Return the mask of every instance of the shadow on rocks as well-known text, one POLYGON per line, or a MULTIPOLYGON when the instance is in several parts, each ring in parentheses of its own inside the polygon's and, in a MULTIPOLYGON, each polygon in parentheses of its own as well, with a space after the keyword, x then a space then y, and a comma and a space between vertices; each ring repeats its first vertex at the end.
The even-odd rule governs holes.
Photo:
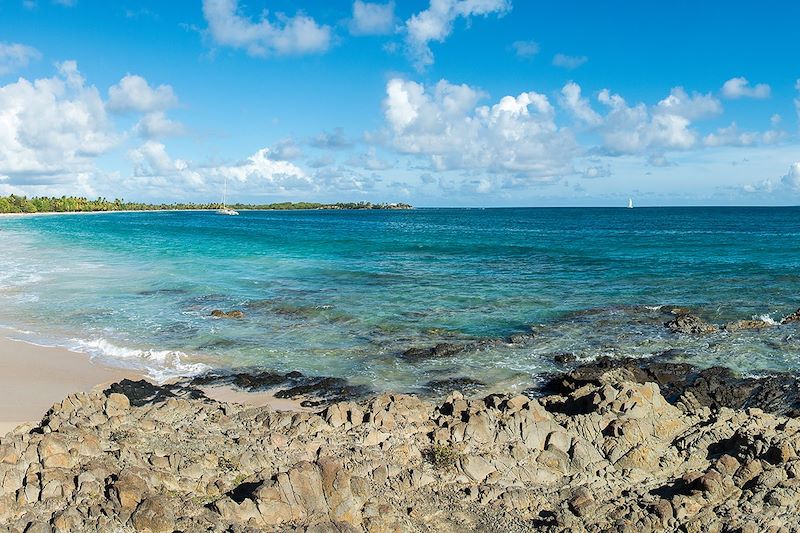
MULTIPOLYGON (((602 375, 610 371, 620 371, 625 373, 627 379, 640 383, 653 382, 659 385, 661 392, 670 403, 685 402, 697 407, 709 407, 715 410, 724 407, 734 409, 759 408, 771 413, 793 417, 800 415, 800 380, 795 376, 785 373, 761 377, 742 377, 726 367, 712 367, 704 369, 685 363, 625 358, 619 359, 603 357, 592 363, 580 366, 569 372, 552 377, 541 389, 527 391, 528 395, 560 394, 565 396, 587 384, 600 384, 602 375)), ((582 412, 582 406, 565 404, 559 408, 574 415, 582 412)))

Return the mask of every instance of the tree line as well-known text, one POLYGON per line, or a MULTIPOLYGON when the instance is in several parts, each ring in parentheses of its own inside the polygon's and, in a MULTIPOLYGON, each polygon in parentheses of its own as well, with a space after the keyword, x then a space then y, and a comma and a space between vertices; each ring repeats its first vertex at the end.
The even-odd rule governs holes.
MULTIPOLYGON (((0 213, 40 213, 85 212, 140 211, 179 210, 213 210, 222 208, 221 203, 169 203, 153 204, 138 202, 129 202, 122 199, 110 200, 102 197, 93 200, 83 197, 68 196, 56 197, 31 197, 10 195, 0 197, 0 213)), ((411 205, 400 203, 383 203, 375 204, 368 202, 322 203, 305 202, 280 202, 267 204, 235 204, 227 206, 239 210, 290 210, 313 209, 411 209, 411 205)))

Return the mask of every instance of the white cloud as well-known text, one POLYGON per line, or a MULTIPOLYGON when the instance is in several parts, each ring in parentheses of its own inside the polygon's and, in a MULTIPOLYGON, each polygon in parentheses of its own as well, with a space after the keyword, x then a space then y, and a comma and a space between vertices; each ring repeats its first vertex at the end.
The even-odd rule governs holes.
POLYGON ((535 92, 525 92, 515 96, 505 96, 492 106, 477 106, 484 93, 466 85, 454 85, 444 79, 429 89, 415 82, 394 78, 387 83, 384 112, 390 134, 391 144, 401 152, 426 157, 434 170, 473 170, 516 175, 525 180, 533 178, 548 179, 571 171, 571 158, 577 149, 570 133, 554 124, 554 110, 546 96, 535 92))
POLYGON ((139 147, 128 152, 129 157, 134 164, 134 175, 138 177, 158 177, 179 178, 187 186, 195 188, 203 185, 204 181, 199 172, 191 169, 189 163, 180 159, 173 160, 167 153, 165 145, 155 141, 147 141, 139 147))
POLYGON ((746 78, 742 77, 737 77, 727 80, 722 87, 722 93, 724 97, 731 99, 736 99, 746 97, 760 99, 768 98, 771 93, 771 89, 769 85, 761 83, 751 86, 746 78))
POLYGON ((518 40, 511 45, 517 56, 520 58, 528 59, 538 54, 540 50, 540 47, 538 43, 530 40, 526 41, 522 40, 518 40))
POLYGON ((555 66, 562 67, 571 70, 579 67, 588 61, 588 56, 572 56, 559 53, 553 57, 552 64, 555 66))
POLYGON ((682 87, 674 87, 667 97, 658 102, 656 110, 658 112, 677 115, 693 120, 720 114, 722 111, 722 106, 719 101, 710 94, 693 93, 690 97, 682 87))
POLYGON ((562 88, 561 93, 560 104, 570 112, 575 118, 589 126, 598 126, 603 123, 603 118, 596 112, 591 107, 587 99, 581 97, 581 86, 571 81, 562 88))
POLYGON ((394 1, 390 1, 384 4, 378 3, 365 2, 361 0, 355 0, 353 4, 352 15, 349 26, 350 32, 354 35, 384 35, 392 33, 394 29, 394 23, 395 17, 394 12, 395 6, 394 1))
POLYGON ((241 14, 237 0, 203 0, 203 12, 208 25, 211 38, 220 45, 244 49, 249 54, 255 56, 301 54, 324 52, 329 48, 331 40, 331 31, 329 26, 319 24, 312 18, 302 13, 298 13, 291 17, 280 13, 276 14, 274 23, 267 18, 268 14, 265 10, 256 21, 241 14))
POLYGON ((128 112, 133 111, 147 113, 161 111, 177 105, 178 101, 171 86, 167 85, 160 85, 154 89, 142 76, 128 74, 121 79, 119 83, 109 88, 108 109, 113 112, 128 112))
POLYGON ((283 160, 293 160, 302 157, 303 153, 301 149, 292 138, 287 138, 279 141, 272 147, 270 149, 270 157, 274 159, 283 160))
POLYGON ((0 176, 5 176, 8 181, 21 180, 34 175, 43 180, 60 180, 66 174, 74 175, 92 170, 94 157, 106 152, 116 145, 119 140, 107 116, 105 105, 96 86, 87 86, 74 61, 66 61, 58 65, 58 74, 53 77, 30 81, 21 77, 17 82, 0 87, 0 176))
POLYGON ((777 179, 770 178, 754 184, 748 184, 743 187, 745 191, 751 193, 775 193, 784 194, 787 192, 795 193, 800 191, 800 162, 791 163, 788 173, 777 179))
POLYGON ((500 15, 505 14, 511 7, 510 0, 430 0, 428 8, 410 17, 405 23, 407 47, 417 69, 421 70, 434 63, 433 54, 429 46, 432 41, 442 42, 451 34, 454 21, 460 17, 468 19, 473 16, 487 16, 494 13, 500 15))
POLYGON ((182 187, 184 192, 210 192, 214 194, 221 189, 221 182, 227 178, 233 188, 246 183, 250 193, 278 193, 293 190, 307 192, 314 187, 310 179, 302 169, 287 161, 277 160, 268 148, 261 149, 244 161, 226 165, 203 166, 181 159, 174 159, 168 154, 164 144, 154 141, 147 141, 140 146, 127 152, 134 165, 134 176, 139 179, 140 186, 155 187, 168 187, 171 194, 179 193, 182 187))
POLYGON ((781 178, 781 183, 786 187, 794 191, 800 191, 800 162, 796 162, 791 165, 788 173, 781 178))
POLYGON ((736 123, 732 122, 729 126, 717 129, 716 132, 708 134, 704 137, 703 142, 706 146, 747 146, 752 145, 759 141, 761 135, 755 132, 743 132, 739 130, 736 123))
POLYGON ((33 47, 18 43, 14 43, 0 42, 0 75, 8 74, 26 66, 33 60, 37 60, 41 58, 40 52, 33 47))
POLYGON ((264 148, 259 150, 245 161, 232 165, 211 167, 205 171, 210 175, 225 177, 242 183, 251 182, 262 185, 268 185, 274 188, 275 192, 281 192, 293 189, 306 189, 314 184, 303 170, 291 162, 272 159, 269 148, 264 148))
POLYGON ((694 147, 698 140, 698 134, 691 126, 693 120, 715 115, 721 112, 722 108, 718 101, 711 96, 695 93, 688 95, 683 88, 677 87, 672 89, 669 95, 650 108, 642 103, 630 107, 620 95, 611 93, 607 88, 599 93, 598 100, 609 108, 601 130, 604 148, 612 153, 621 154, 631 154, 655 151, 659 153, 670 149, 684 150, 694 147))
POLYGON ((134 131, 141 137, 150 139, 167 137, 172 136, 178 136, 186 134, 186 128, 180 123, 170 119, 161 111, 157 111, 148 113, 141 118, 134 127, 134 131))

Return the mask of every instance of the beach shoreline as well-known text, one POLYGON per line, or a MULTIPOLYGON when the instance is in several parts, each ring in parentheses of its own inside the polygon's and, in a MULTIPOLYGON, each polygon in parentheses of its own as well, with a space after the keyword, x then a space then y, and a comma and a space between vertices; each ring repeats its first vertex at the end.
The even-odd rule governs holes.
POLYGON ((70 351, 65 348, 41 346, 10 338, 13 334, 13 330, 0 330, 0 416, 0 436, 21 425, 37 422, 52 405, 72 393, 96 390, 121 379, 142 379, 142 374, 130 369, 116 368, 95 363, 87 354, 70 351))
MULTIPOLYGON (((13 338, 14 330, 0 328, 0 404, 0 437, 22 426, 35 426, 52 406, 71 394, 82 392, 95 392, 104 390, 111 384, 126 379, 156 382, 140 371, 104 364, 93 359, 88 354, 59 347, 44 346, 13 338)), ((269 406, 278 411, 306 411, 297 400, 276 398, 271 391, 250 392, 230 386, 220 384, 201 388, 208 398, 218 401, 256 407, 269 406)), ((183 379, 175 378, 172 382, 183 379)))

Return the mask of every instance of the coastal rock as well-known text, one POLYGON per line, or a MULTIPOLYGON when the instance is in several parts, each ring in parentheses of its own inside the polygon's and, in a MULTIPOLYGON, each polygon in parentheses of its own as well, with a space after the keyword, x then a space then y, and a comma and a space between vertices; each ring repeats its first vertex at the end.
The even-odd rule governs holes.
POLYGON ((168 498, 160 495, 147 498, 141 502, 132 516, 131 523, 136 531, 154 533, 171 533, 175 528, 175 518, 168 498))
POLYGON ((800 322, 800 309, 799 309, 794 312, 782 318, 781 323, 782 324, 786 324, 794 322, 800 322))
POLYGON ((717 332, 719 328, 716 326, 707 322, 695 315, 689 314, 680 314, 674 319, 666 323, 666 327, 674 332, 694 335, 707 334, 717 332))
POLYGON ((223 310, 216 309, 211 311, 210 316, 217 318, 243 319, 245 316, 244 312, 240 310, 223 311, 223 310))
MULTIPOLYGON (((542 390, 566 396, 588 385, 602 384, 610 376, 622 377, 640 383, 653 382, 659 385, 661 394, 671 403, 688 403, 700 407, 740 409, 747 408, 760 408, 769 412, 793 416, 800 414, 800 379, 788 373, 778 373, 760 378, 742 377, 723 367, 698 368, 689 364, 627 358, 617 359, 603 357, 593 362, 580 366, 569 372, 551 379, 542 390)), ((553 409, 572 409, 579 413, 585 408, 577 402, 554 404, 553 409)))
POLYGON ((55 405, 31 432, 0 437, 0 531, 136 531, 156 533, 179 531, 299 531, 390 532, 409 531, 635 531, 767 531, 774 525, 800 522, 800 422, 781 415, 796 382, 738 377, 727 369, 702 369, 663 361, 601 360, 554 379, 550 389, 533 398, 523 395, 493 394, 480 398, 454 391, 436 403, 397 393, 331 403, 318 412, 284 412, 190 397, 183 388, 166 388, 134 382, 114 384, 104 393, 79 393, 55 405), (779 407, 771 414, 754 406, 779 407))

